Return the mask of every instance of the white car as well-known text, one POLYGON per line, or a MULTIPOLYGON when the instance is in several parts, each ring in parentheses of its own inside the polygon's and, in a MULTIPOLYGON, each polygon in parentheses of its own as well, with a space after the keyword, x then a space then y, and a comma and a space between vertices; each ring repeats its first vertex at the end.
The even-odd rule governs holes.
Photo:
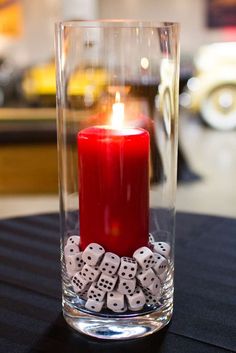
POLYGON ((190 78, 187 83, 187 87, 180 97, 180 104, 194 112, 199 112, 203 120, 209 125, 214 128, 222 130, 230 130, 236 127, 236 42, 226 42, 222 43, 216 43, 201 47, 195 61, 196 72, 194 77, 190 78))

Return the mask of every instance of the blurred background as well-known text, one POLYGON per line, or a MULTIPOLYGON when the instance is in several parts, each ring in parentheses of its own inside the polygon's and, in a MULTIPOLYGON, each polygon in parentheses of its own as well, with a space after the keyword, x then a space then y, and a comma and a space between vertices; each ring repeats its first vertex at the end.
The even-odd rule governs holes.
MULTIPOLYGON (((55 89, 54 43, 54 22, 61 20, 119 18, 180 22, 181 26, 180 110, 180 114, 177 206, 177 210, 182 211, 213 214, 236 217, 236 50, 236 0, 145 0, 120 0, 116 2, 103 0, 0 0, 0 218, 54 211, 58 210, 56 132, 55 89)), ((86 88, 80 104, 91 101, 91 93, 88 97, 86 88)), ((98 93, 100 76, 94 78, 98 93)))

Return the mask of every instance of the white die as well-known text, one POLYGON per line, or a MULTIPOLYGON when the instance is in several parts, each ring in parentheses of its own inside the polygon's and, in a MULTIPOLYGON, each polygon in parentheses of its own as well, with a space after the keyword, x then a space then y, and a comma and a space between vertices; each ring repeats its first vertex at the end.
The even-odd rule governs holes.
POLYGON ((152 244, 156 241, 155 240, 154 236, 150 233, 149 234, 149 243, 152 244))
POLYGON ((120 258, 119 256, 115 254, 110 252, 106 252, 99 267, 100 270, 104 273, 108 275, 114 275, 117 271, 119 267, 120 263, 120 258))
POLYGON ((109 276, 105 274, 101 274, 101 275, 97 283, 98 288, 105 292, 109 292, 113 290, 116 284, 118 276, 116 275, 109 276))
POLYGON ((70 255, 72 255, 80 252, 78 245, 74 244, 69 244, 64 247, 64 252, 65 256, 70 255))
POLYGON ((120 309, 118 309, 114 307, 112 310, 114 312, 118 313, 122 313, 127 311, 127 306, 128 305, 124 304, 124 307, 120 309))
POLYGON ((72 255, 65 255, 65 259, 67 272, 69 274, 75 273, 81 270, 84 265, 84 261, 82 259, 82 252, 78 253, 76 253, 72 255))
POLYGON ((146 304, 149 305, 154 305, 159 304, 159 302, 160 296, 156 295, 153 295, 147 292, 144 292, 145 297, 146 301, 146 304))
POLYGON ((72 245, 74 244, 79 246, 80 240, 80 236, 74 235, 72 236, 70 236, 67 241, 67 245, 72 245))
POLYGON ((121 257, 121 261, 120 266, 118 273, 119 276, 126 279, 132 279, 135 277, 137 270, 138 266, 136 260, 130 257, 121 257))
POLYGON ((150 286, 147 287, 147 290, 150 294, 155 295, 156 295, 161 292, 161 283, 158 277, 156 277, 150 286))
POLYGON ((130 309, 131 310, 135 309, 140 310, 139 308, 143 306, 146 302, 146 300, 143 292, 140 287, 137 287, 134 293, 126 296, 128 303, 128 305, 130 309))
POLYGON ((85 307, 89 310, 97 312, 100 312, 104 304, 104 301, 100 301, 100 302, 97 301, 92 299, 88 299, 86 303, 85 302, 85 307))
POLYGON ((66 269, 67 275, 70 279, 79 271, 74 270, 66 269))
POLYGON ((135 291, 136 283, 136 279, 127 279, 120 277, 119 278, 117 288, 118 289, 116 290, 122 294, 128 295, 126 294, 131 294, 135 291))
POLYGON ((164 283, 165 279, 166 281, 167 273, 167 269, 166 271, 159 275, 158 276, 161 282, 164 283))
POLYGON ((83 252, 82 258, 84 261, 86 263, 91 266, 95 266, 99 263, 103 256, 105 252, 104 248, 100 245, 96 243, 90 243, 85 249, 83 252))
POLYGON ((125 307, 124 295, 116 291, 112 291, 107 294, 107 308, 108 308, 114 311, 121 310, 125 307))
POLYGON ((151 285, 154 281, 156 277, 155 273, 154 272, 150 267, 147 271, 143 271, 143 270, 138 271, 138 273, 137 278, 140 283, 143 287, 147 287, 151 285))
POLYGON ((166 258, 160 254, 156 254, 158 253, 154 254, 155 260, 155 265, 153 267, 154 272, 159 276, 160 275, 166 271, 168 267, 168 262, 166 258))
POLYGON ((82 299, 86 301, 88 298, 88 287, 86 290, 80 293, 79 294, 80 299, 82 299))
POLYGON ((128 304, 128 309, 131 311, 136 311, 134 312, 142 310, 144 306, 144 303, 143 305, 135 307, 136 308, 132 307, 131 308, 128 304))
POLYGON ((90 285, 88 281, 83 278, 80 272, 77 272, 72 278, 71 283, 73 288, 76 293, 81 293, 85 291, 89 286, 90 285))
POLYGON ((87 297, 90 299, 92 299, 96 301, 103 301, 103 300, 105 296, 105 292, 101 290, 97 287, 97 283, 92 283, 92 284, 89 289, 88 292, 87 297))
POLYGON ((98 267, 93 267, 87 264, 85 264, 81 271, 81 275, 82 275, 84 279, 90 282, 92 282, 96 281, 100 274, 98 267))
POLYGON ((170 245, 168 243, 164 242, 157 242, 153 243, 153 250, 154 252, 162 255, 166 257, 167 258, 169 257, 170 251, 170 245))
POLYGON ((146 270, 150 268, 154 265, 155 262, 153 253, 149 248, 145 247, 141 247, 134 252, 133 256, 138 263, 142 268, 142 269, 146 270))

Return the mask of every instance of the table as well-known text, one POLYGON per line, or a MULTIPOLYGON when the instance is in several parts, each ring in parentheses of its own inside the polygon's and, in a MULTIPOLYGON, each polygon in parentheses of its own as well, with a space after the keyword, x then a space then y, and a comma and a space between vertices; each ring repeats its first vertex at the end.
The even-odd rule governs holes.
POLYGON ((158 333, 138 340, 118 342, 100 341, 82 336, 76 333, 66 325, 61 313, 60 291, 59 246, 59 221, 58 214, 49 214, 2 220, 0 224, 0 255, 1 259, 0 274, 1 285, 0 296, 0 353, 7 353, 46 353, 50 352, 67 353, 206 353, 223 353, 236 352, 236 219, 181 213, 177 213, 176 259, 175 296, 174 316, 170 325, 158 333))

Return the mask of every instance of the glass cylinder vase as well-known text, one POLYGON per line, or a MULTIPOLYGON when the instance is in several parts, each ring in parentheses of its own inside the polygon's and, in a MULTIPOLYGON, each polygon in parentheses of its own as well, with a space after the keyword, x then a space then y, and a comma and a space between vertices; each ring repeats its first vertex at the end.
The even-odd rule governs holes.
POLYGON ((63 314, 68 324, 81 333, 104 339, 126 339, 144 336, 160 329, 170 321, 173 309, 174 238, 175 228, 175 201, 177 162, 179 56, 179 24, 111 20, 113 21, 76 21, 59 23, 56 28, 57 95, 59 176, 61 233, 61 251, 63 298, 63 314))

